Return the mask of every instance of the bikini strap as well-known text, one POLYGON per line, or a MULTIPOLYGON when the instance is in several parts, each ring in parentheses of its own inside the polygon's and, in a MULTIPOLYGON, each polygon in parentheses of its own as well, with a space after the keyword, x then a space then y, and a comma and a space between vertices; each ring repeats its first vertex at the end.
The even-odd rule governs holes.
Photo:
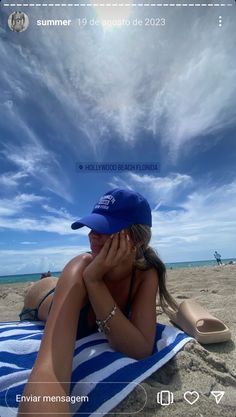
POLYGON ((50 290, 43 298, 40 302, 37 307, 37 311, 41 305, 46 298, 52 293, 55 291, 55 288, 54 288, 50 290))

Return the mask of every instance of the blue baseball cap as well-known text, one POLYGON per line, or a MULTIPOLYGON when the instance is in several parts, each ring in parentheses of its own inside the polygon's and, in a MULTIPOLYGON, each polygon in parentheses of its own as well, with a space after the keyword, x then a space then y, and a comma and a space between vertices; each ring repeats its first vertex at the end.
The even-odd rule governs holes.
POLYGON ((151 209, 147 201, 143 196, 136 192, 124 189, 117 188, 108 192, 101 197, 96 205, 95 205, 91 214, 83 217, 79 220, 73 223, 70 227, 74 230, 86 226, 98 233, 105 234, 110 234, 118 232, 135 224, 140 224, 152 226, 152 222, 151 209))

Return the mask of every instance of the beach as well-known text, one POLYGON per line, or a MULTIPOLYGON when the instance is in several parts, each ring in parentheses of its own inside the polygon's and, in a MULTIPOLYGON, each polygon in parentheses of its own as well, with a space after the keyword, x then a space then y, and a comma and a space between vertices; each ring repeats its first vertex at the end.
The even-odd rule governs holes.
MULTIPOLYGON (((181 351, 163 367, 152 375, 141 384, 147 394, 147 402, 143 410, 138 413, 139 416, 180 417, 236 417, 236 364, 235 341, 236 319, 236 265, 218 266, 167 270, 167 286, 170 292, 179 303, 185 299, 193 298, 215 316, 223 321, 230 329, 232 333, 232 340, 227 342, 207 345, 201 345, 195 341, 187 343, 181 351), (168 390, 174 394, 174 402, 167 406, 161 406, 156 399, 157 393, 162 390, 168 390), (195 391, 199 393, 199 399, 192 405, 186 402, 182 395, 187 391, 195 391), (218 405, 210 391, 225 391, 224 396, 218 405)), ((15 284, 0 284, 0 321, 12 321, 19 320, 18 315, 23 306, 23 302, 29 283, 19 283, 15 284)), ((131 394, 116 407, 109 415, 131 416, 134 404, 136 410, 142 408, 143 404, 138 395, 138 390, 134 390, 131 394)), ((157 301, 157 321, 164 324, 171 324, 168 318, 161 310, 157 301)))

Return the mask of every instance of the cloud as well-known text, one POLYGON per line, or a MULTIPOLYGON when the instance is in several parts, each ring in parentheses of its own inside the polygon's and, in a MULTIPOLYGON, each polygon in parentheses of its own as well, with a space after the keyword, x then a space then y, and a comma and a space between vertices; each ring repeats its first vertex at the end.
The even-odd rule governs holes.
MULTIPOLYGON (((99 29, 72 27, 68 30, 37 28, 32 25, 30 32, 26 32, 24 46, 18 37, 6 37, 7 32, 1 26, 0 55, 2 59, 0 86, 1 92, 0 103, 1 117, 0 124, 2 147, 2 166, 7 169, 0 177, 1 188, 4 192, 15 191, 14 187, 19 186, 19 194, 23 195, 24 187, 29 180, 37 191, 33 195, 53 193, 72 203, 70 161, 74 158, 97 154, 102 157, 105 146, 120 141, 126 144, 120 149, 127 151, 146 135, 153 135, 165 158, 181 156, 186 150, 191 151, 195 144, 208 141, 210 149, 223 135, 219 134, 224 128, 235 125, 235 104, 236 94, 235 79, 236 67, 234 18, 230 13, 224 16, 224 31, 212 22, 212 10, 200 7, 193 20, 190 8, 178 14, 166 8, 167 25, 157 30, 142 28, 121 28, 105 32, 99 29)), ((161 245, 165 256, 182 259, 191 252, 199 256, 207 251, 212 243, 220 241, 225 249, 233 248, 232 238, 235 198, 234 182, 217 188, 212 188, 183 173, 173 172, 164 177, 130 174, 114 178, 109 183, 111 187, 119 186, 140 191, 148 198, 153 209, 155 243, 161 245)), ((5 230, 32 231, 43 231, 72 237, 74 232, 69 228, 73 218, 64 208, 55 208, 49 199, 42 200, 18 199, 14 198, 1 199, 0 226, 5 230), (40 213, 36 216, 32 209, 37 206, 40 213)), ((133 8, 133 16, 143 18, 154 11, 149 8, 133 8)), ((57 17, 70 18, 70 8, 58 8, 57 17)), ((55 12, 45 8, 41 13, 42 17, 50 18, 55 12)), ((80 236, 87 233, 84 228, 77 231, 80 236)), ((32 23, 37 13, 32 8, 32 23)), ((92 15, 92 8, 83 11, 92 15)), ((4 19, 8 12, 3 10, 4 19)))
MULTIPOLYGON (((115 134, 123 142, 134 143, 140 138, 139 133, 145 131, 151 132, 157 140, 175 157, 186 144, 193 146, 208 134, 218 134, 224 126, 235 125, 235 110, 236 90, 234 81, 236 73, 236 55, 231 52, 234 48, 234 19, 230 14, 224 18, 224 31, 219 31, 218 26, 209 24, 212 11, 205 8, 192 18, 190 9, 178 14, 166 8, 165 12, 167 23, 165 28, 154 30, 146 27, 114 29, 105 33, 101 28, 89 28, 81 29, 71 27, 67 32, 52 28, 48 31, 43 28, 32 29, 25 48, 13 41, 7 45, 1 41, 0 50, 4 64, 3 75, 5 82, 18 98, 24 95, 29 100, 28 92, 33 85, 34 94, 31 104, 39 114, 43 115, 51 130, 51 136, 55 142, 59 132, 64 132, 60 137, 78 156, 85 147, 84 137, 86 135, 90 150, 97 154, 102 154, 103 143, 113 140, 115 134), (13 70, 17 58, 19 70, 17 74, 13 70), (67 127, 66 132, 63 126, 63 122, 67 127), (186 26, 189 33, 186 37, 186 26), (40 44, 36 41, 40 36, 40 44), (17 84, 17 90, 12 89, 17 84)), ((143 19, 151 12, 155 16, 155 8, 133 8, 130 18, 139 17, 143 19)), ((20 119, 27 119, 23 111, 19 112, 17 100, 13 100, 9 110, 21 115, 20 119)), ((59 192, 59 183, 48 174, 50 180, 49 187, 55 192, 59 192)), ((57 10, 58 19, 63 13, 63 18, 71 17, 70 10, 57 10)), ((94 8, 86 8, 85 17, 96 16, 94 8)), ((50 18, 51 10, 42 11, 42 17, 50 18)), ((8 103, 10 95, 5 94, 3 102, 8 103)), ((66 188, 61 192, 67 198, 66 188)), ((43 175, 43 170, 35 171, 43 175)))
MULTIPOLYGON (((152 109, 153 129, 154 134, 161 134, 163 141, 172 151, 172 153, 177 153, 188 142, 193 141, 198 141, 203 137, 209 134, 217 134, 224 129, 235 124, 235 109, 234 104, 236 100, 236 89, 232 85, 232 80, 236 77, 235 60, 223 46, 221 38, 217 43, 216 34, 213 30, 212 39, 204 45, 202 36, 200 36, 200 45, 197 46, 193 45, 193 56, 187 55, 183 60, 183 69, 179 68, 178 60, 175 59, 173 63, 172 72, 168 81, 157 93, 152 109)), ((188 42, 191 42, 191 36, 188 36, 188 42)))
MULTIPOLYGON (((235 244, 236 216, 236 180, 220 186, 210 186, 206 183, 201 183, 193 179, 188 175, 184 175, 179 173, 171 174, 165 177, 157 177, 146 175, 143 176, 132 173, 126 175, 125 182, 128 187, 144 195, 151 204, 152 201, 152 240, 151 244, 158 250, 165 261, 174 262, 179 261, 208 259, 212 257, 212 251, 216 249, 222 252, 224 257, 231 257, 235 256, 234 248, 235 244)), ((123 186, 123 180, 121 183, 118 177, 113 177, 113 187, 123 186)))
POLYGON ((0 275, 16 274, 33 273, 39 273, 50 270, 53 271, 61 271, 69 260, 81 253, 88 251, 89 246, 81 245, 76 246, 70 246, 46 247, 42 249, 34 249, 26 250, 28 249, 10 250, 2 250, 0 253, 0 258, 1 270, 0 275))
POLYGON ((69 191, 68 180, 54 154, 48 151, 34 138, 34 143, 21 145, 5 144, 3 146, 2 155, 20 170, 14 174, 4 174, 3 182, 5 178, 5 185, 13 185, 14 175, 15 177, 15 181, 28 177, 32 178, 39 183, 44 190, 49 190, 57 195, 70 202, 72 201, 72 197, 69 191), (61 179, 63 174, 63 180, 61 179))
POLYGON ((33 245, 38 243, 39 242, 29 241, 24 241, 20 242, 20 244, 25 245, 33 245))
POLYGON ((69 219, 71 221, 72 216, 70 215, 72 214, 68 213, 66 209, 62 207, 63 208, 57 209, 46 204, 43 204, 42 207, 44 210, 50 213, 54 214, 59 217, 63 217, 69 219))
POLYGON ((219 187, 202 188, 188 194, 184 202, 180 203, 183 211, 174 210, 153 212, 153 235, 152 244, 159 249, 165 259, 172 261, 180 260, 207 259, 212 257, 213 250, 219 249, 225 258, 235 256, 234 248, 236 224, 236 181, 219 187))
POLYGON ((60 235, 72 235, 76 233, 80 235, 86 236, 88 232, 84 228, 77 231, 76 232, 71 229, 71 225, 72 221, 64 217, 57 217, 41 215, 41 217, 37 218, 28 217, 24 215, 24 217, 16 217, 12 218, 0 217, 0 229, 28 232, 39 232, 56 233, 60 235))
POLYGON ((64 208, 57 209, 43 203, 46 199, 45 197, 32 194, 26 194, 22 193, 15 196, 10 199, 0 199, 0 229, 7 230, 22 231, 26 232, 33 231, 52 233, 57 233, 60 235, 75 235, 75 233, 81 236, 86 236, 89 229, 85 227, 76 231, 76 232, 71 229, 71 225, 73 221, 74 216, 66 211, 64 208), (34 209, 37 204, 37 215, 35 214, 34 209))
POLYGON ((108 184, 114 187, 128 188, 134 190, 138 190, 146 195, 149 201, 156 206, 172 204, 176 205, 176 201, 180 201, 179 200, 182 194, 185 199, 185 193, 192 189, 194 184, 194 179, 190 176, 185 174, 173 173, 165 177, 158 177, 150 175, 141 175, 133 173, 128 173, 124 180, 118 177, 113 177, 113 181, 108 184))
POLYGON ((21 213, 35 203, 41 203, 44 199, 45 201, 45 197, 40 196, 33 194, 26 194, 22 193, 24 194, 19 194, 14 197, 11 199, 4 198, 0 199, 0 216, 3 216, 2 220, 3 224, 6 219, 5 220, 5 216, 10 217, 16 214, 21 213))
MULTIPOLYGON (((0 40, 0 52, 4 62, 0 84, 2 94, 0 98, 0 107, 2 116, 0 121, 1 139, 1 149, 0 156, 7 165, 10 166, 10 170, 0 177, 0 183, 7 189, 18 184, 25 185, 28 178, 32 179, 44 190, 49 191, 59 196, 67 201, 72 202, 71 187, 67 174, 62 165, 61 155, 57 153, 57 146, 47 146, 52 142, 50 139, 58 136, 58 123, 54 119, 50 126, 50 108, 44 106, 44 100, 49 98, 43 95, 42 90, 37 96, 37 90, 40 89, 40 81, 36 83, 33 75, 32 68, 36 63, 31 52, 27 52, 20 46, 10 42, 6 47, 5 43, 0 40), (18 60, 18 70, 14 76, 15 61, 18 60), (49 115, 44 115, 46 110, 49 115)), ((41 83, 45 85, 43 78, 41 83)))
POLYGON ((126 189, 133 190, 133 186, 128 183, 124 178, 124 181, 121 177, 113 176, 112 180, 108 182, 109 187, 114 188, 122 188, 126 189))
MULTIPOLYGON (((170 192, 168 196, 169 206, 168 210, 161 210, 156 207, 152 212, 153 224, 151 245, 158 251, 165 262, 169 262, 198 260, 211 258, 214 250, 218 250, 224 258, 235 257, 236 203, 236 180, 221 186, 207 186, 207 184, 200 184, 192 183, 190 178, 181 177, 177 172, 173 177, 169 176, 162 178, 162 184, 166 184, 170 192), (178 183, 184 186, 192 185, 185 192, 185 197, 181 196, 181 201, 176 201, 175 189, 178 183), (175 209, 176 205, 183 210, 175 209)), ((37 271, 61 269, 66 262, 81 251, 87 251, 89 246, 72 246, 66 243, 64 247, 47 247, 42 249, 20 250, 4 250, 0 253, 1 273, 23 273, 37 271), (19 260, 23 261, 18 264, 19 260)), ((70 229, 71 222, 69 214, 63 208, 57 209, 44 204, 44 211, 38 219, 32 218, 20 218, 3 217, 5 222, 1 226, 16 230, 41 231, 56 233, 67 236, 67 241, 87 234, 90 229, 84 228, 80 229, 76 232, 70 229), (45 211, 54 215, 45 215, 45 211)), ((142 193, 144 185, 146 190, 145 195, 149 201, 150 195, 154 201, 158 201, 160 197, 160 190, 156 187, 149 187, 148 178, 146 178, 143 186, 140 178, 132 175, 133 183, 129 178, 129 186, 142 193)), ((29 204, 30 197, 34 201, 34 197, 25 196, 18 198, 18 205, 22 208, 22 204, 29 204)), ((21 241, 29 243, 21 243, 29 246, 33 242, 27 241, 21 241)))
POLYGON ((12 187, 17 187, 21 181, 23 179, 28 177, 28 174, 24 172, 20 172, 20 171, 18 172, 7 172, 1 175, 0 176, 0 185, 3 187, 9 188, 12 187))

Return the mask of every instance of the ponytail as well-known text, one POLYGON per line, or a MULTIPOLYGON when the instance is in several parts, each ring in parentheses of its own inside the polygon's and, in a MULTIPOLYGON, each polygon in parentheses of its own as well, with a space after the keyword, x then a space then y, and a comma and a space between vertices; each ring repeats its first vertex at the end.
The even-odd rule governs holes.
POLYGON ((137 269, 142 270, 147 270, 153 267, 157 270, 158 278, 159 294, 160 304, 164 312, 168 312, 168 306, 175 310, 177 309, 178 305, 172 296, 171 296, 166 287, 166 269, 165 265, 161 260, 156 252, 152 247, 148 246, 151 236, 151 231, 150 227, 143 225, 133 225, 130 229, 131 236, 135 244, 139 242, 143 242, 141 246, 137 247, 137 252, 136 259, 134 265, 137 269))
POLYGON ((167 308, 169 305, 172 309, 177 310, 178 306, 176 302, 172 296, 171 296, 166 287, 166 269, 165 265, 158 256, 154 249, 148 246, 144 252, 144 257, 146 261, 147 265, 154 267, 156 270, 158 275, 159 295, 160 300, 160 304, 163 310, 164 311, 168 311, 167 308))

